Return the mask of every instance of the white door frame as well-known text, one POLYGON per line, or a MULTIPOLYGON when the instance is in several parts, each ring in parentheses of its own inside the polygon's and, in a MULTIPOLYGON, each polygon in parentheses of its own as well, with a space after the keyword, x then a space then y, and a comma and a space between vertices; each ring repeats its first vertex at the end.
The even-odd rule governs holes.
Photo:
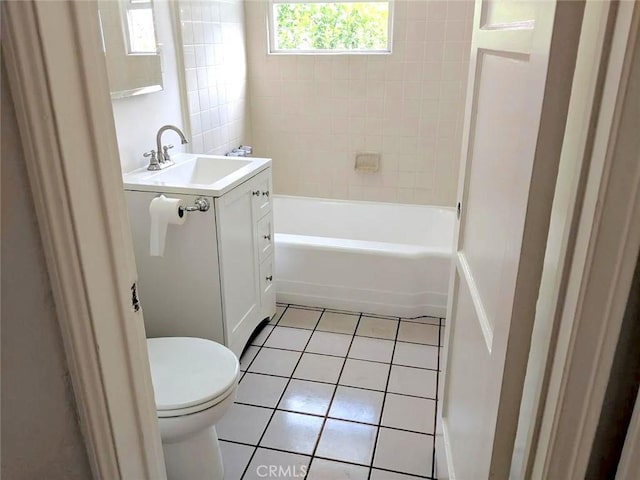
POLYGON ((630 480, 640 478, 640 391, 637 396, 632 416, 629 425, 616 475, 616 480, 630 480))
MULTIPOLYGON (((41 2, 2 2, 2 44, 19 123, 33 195, 86 446, 95 479, 166 479, 148 364, 142 315, 132 309, 130 288, 137 278, 124 199, 122 182, 104 62, 96 54, 101 50, 98 36, 96 1, 41 2)), ((633 268, 626 263, 640 243, 640 221, 630 221, 640 217, 640 170, 631 175, 628 168, 620 175, 616 152, 608 140, 619 128, 621 99, 616 92, 625 76, 627 34, 637 27, 638 6, 633 20, 617 28, 605 91, 613 100, 603 105, 567 295, 545 415, 534 470, 544 478, 580 478, 600 410, 618 328, 633 268), (570 476, 548 476, 563 464, 570 476), (618 255, 608 268, 598 262, 611 257, 613 251, 618 255), (606 274, 606 292, 595 291, 606 274), (572 383, 587 377, 590 381, 572 383), (577 420, 572 411, 581 413, 577 420)), ((628 13, 634 3, 621 1, 620 10, 628 13)))
POLYGON ((618 4, 618 10, 588 176, 559 330, 547 397, 533 469, 533 478, 584 479, 600 414, 640 246, 640 155, 637 148, 640 97, 638 55, 640 44, 638 33, 640 22, 640 4, 624 0, 618 4), (629 82, 631 73, 636 80, 629 82))
POLYGON ((132 287, 136 281, 136 271, 124 197, 105 63, 101 55, 96 1, 25 2, 2 2, 2 45, 18 122, 33 197, 81 426, 94 479, 163 480, 166 476, 147 354, 142 314, 132 307, 132 287))

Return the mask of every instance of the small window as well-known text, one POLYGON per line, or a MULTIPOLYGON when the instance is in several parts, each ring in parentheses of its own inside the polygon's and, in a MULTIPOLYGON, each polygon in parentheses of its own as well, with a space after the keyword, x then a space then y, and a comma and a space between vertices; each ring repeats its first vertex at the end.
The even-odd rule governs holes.
POLYGON ((324 0, 269 0, 269 40, 271 53, 391 53, 392 1, 324 0))
POLYGON ((153 6, 151 0, 130 0, 125 4, 126 26, 126 32, 127 36, 129 53, 134 54, 151 54, 157 53, 157 47, 154 23, 153 6))

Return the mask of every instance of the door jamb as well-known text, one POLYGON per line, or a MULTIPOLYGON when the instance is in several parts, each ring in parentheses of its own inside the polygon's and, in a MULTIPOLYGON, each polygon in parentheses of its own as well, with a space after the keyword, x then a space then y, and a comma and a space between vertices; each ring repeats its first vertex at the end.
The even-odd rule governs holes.
POLYGON ((640 160, 637 152, 625 147, 621 139, 640 123, 637 109, 631 116, 626 115, 630 94, 630 72, 634 51, 639 48, 640 7, 637 3, 621 1, 618 6, 618 12, 592 156, 562 315, 547 397, 533 470, 533 478, 555 478, 578 479, 584 478, 599 417, 640 245, 640 160))
POLYGON ((99 35, 97 2, 93 1, 32 2, 2 2, 2 46, 21 137, 30 184, 78 411, 79 421, 93 475, 97 479, 166 479, 165 470, 146 347, 142 313, 133 307, 132 298, 137 276, 125 203, 111 103, 99 35))

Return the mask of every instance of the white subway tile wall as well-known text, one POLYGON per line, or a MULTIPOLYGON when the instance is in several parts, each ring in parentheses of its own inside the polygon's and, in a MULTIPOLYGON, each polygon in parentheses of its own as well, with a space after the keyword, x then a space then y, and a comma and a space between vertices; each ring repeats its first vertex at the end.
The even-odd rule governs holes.
POLYGON ((273 159, 274 189, 276 193, 320 197, 454 206, 456 196, 473 7, 471 0, 408 0, 394 2, 393 51, 391 55, 268 55, 266 0, 246 0, 245 7, 252 139, 256 156, 267 156, 273 159), (382 156, 379 173, 366 173, 353 171, 357 152, 379 152, 382 156))
POLYGON ((245 42, 245 20, 243 0, 209 1, 188 1, 180 0, 178 9, 180 18, 188 112, 191 137, 191 151, 196 153, 223 154, 243 143, 250 143, 250 128, 247 87, 247 68, 245 42))

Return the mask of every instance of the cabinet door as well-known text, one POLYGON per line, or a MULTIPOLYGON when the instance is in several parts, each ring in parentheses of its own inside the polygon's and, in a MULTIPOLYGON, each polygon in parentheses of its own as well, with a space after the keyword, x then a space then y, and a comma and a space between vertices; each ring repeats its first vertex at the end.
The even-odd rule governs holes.
POLYGON ((252 183, 252 192, 253 206, 256 220, 261 218, 269 212, 271 211, 271 180, 270 169, 269 169, 257 175, 252 183))
POLYGON ((261 303, 263 308, 261 317, 271 317, 275 312, 275 297, 276 293, 274 277, 273 256, 270 256, 261 263, 260 268, 261 303))
POLYGON ((239 356, 248 339, 260 320, 260 295, 258 277, 258 261, 253 208, 252 181, 237 187, 228 193, 216 199, 217 212, 219 216, 218 229, 220 260, 220 269, 223 297, 223 307, 225 322, 226 345, 239 356))

